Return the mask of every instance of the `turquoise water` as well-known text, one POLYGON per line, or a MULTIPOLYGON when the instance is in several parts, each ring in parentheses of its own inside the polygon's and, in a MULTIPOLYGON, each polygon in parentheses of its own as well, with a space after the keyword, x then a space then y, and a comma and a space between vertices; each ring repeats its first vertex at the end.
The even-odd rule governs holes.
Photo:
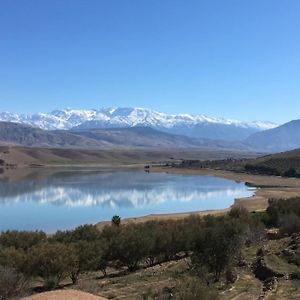
POLYGON ((6 178, 0 180, 0 231, 9 229, 28 230, 40 229, 50 233, 60 229, 69 229, 85 223, 95 223, 102 220, 110 220, 113 215, 119 215, 123 218, 141 216, 151 214, 173 213, 226 208, 233 204, 235 198, 251 196, 254 192, 242 183, 220 178, 208 176, 185 176, 162 173, 147 173, 143 171, 87 171, 74 170, 57 172, 43 177, 35 176, 29 176, 17 181, 12 181, 6 178))

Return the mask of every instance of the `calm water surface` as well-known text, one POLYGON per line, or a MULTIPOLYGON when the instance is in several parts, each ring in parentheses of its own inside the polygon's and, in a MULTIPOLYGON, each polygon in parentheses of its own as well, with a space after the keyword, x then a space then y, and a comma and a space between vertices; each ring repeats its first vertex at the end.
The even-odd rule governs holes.
POLYGON ((110 220, 113 215, 117 214, 123 218, 139 216, 155 213, 155 214, 196 211, 202 210, 227 208, 232 204, 235 198, 253 195, 253 189, 251 190, 242 183, 220 178, 207 176, 185 176, 162 173, 147 173, 143 171, 93 171, 71 170, 55 172, 41 176, 33 174, 14 179, 3 176, 0 180, 0 230, 12 229, 25 230, 40 229, 49 232, 53 232, 58 229, 68 229, 86 223, 95 223, 102 220, 110 220))

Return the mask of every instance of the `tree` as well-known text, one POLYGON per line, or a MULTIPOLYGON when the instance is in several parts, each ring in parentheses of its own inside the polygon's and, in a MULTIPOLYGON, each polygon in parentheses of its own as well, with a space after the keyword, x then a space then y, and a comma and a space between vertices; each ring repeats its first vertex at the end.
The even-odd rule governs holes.
POLYGON ((44 287, 47 289, 53 289, 57 287, 62 279, 68 274, 70 266, 73 262, 69 252, 67 246, 57 242, 53 243, 46 242, 33 247, 30 251, 28 255, 28 273, 34 275, 39 276, 44 279, 44 287))
POLYGON ((86 241, 91 242, 96 240, 99 239, 100 235, 100 233, 96 226, 94 225, 84 225, 76 228, 75 229, 73 232, 73 241, 76 242, 80 240, 82 241, 86 241))
POLYGON ((196 270, 204 266, 208 267, 208 271, 214 273, 214 281, 219 281, 222 273, 232 260, 235 254, 238 253, 241 243, 241 239, 242 229, 238 222, 233 220, 229 220, 225 219, 216 220, 208 226, 204 228, 195 242, 194 253, 192 257, 192 264, 196 270))
POLYGON ((116 256, 120 264, 127 266, 129 271, 133 271, 137 269, 138 264, 140 260, 146 257, 147 253, 147 246, 145 237, 139 225, 135 224, 129 224, 123 228, 118 236, 117 236, 115 245, 116 249, 116 256))
POLYGON ((107 261, 103 245, 99 242, 93 242, 79 241, 79 242, 71 244, 68 247, 69 256, 70 264, 68 268, 70 277, 74 285, 77 281, 80 274, 85 271, 96 271, 100 269, 106 276, 106 270, 108 261, 107 261))
POLYGON ((13 247, 7 247, 9 248, 4 248, 0 249, 0 265, 16 271, 22 273, 26 272, 27 264, 27 257, 25 252, 21 249, 16 249, 13 247))
POLYGON ((25 231, 21 231, 11 230, 13 231, 9 231, 3 232, 0 236, 0 244, 4 247, 13 247, 17 249, 22 249, 26 251, 27 250, 33 246, 38 244, 44 241, 46 241, 47 237, 45 233, 41 231, 29 232, 25 231))
POLYGON ((6 267, 0 266, 0 299, 3 300, 10 299, 14 297, 18 297, 26 287, 27 282, 22 274, 10 268, 6 267))
POLYGON ((297 172, 295 168, 290 168, 284 172, 283 175, 283 176, 288 177, 297 177, 297 172))
POLYGON ((112 217, 112 224, 118 227, 120 226, 121 222, 121 217, 117 215, 116 215, 112 217))

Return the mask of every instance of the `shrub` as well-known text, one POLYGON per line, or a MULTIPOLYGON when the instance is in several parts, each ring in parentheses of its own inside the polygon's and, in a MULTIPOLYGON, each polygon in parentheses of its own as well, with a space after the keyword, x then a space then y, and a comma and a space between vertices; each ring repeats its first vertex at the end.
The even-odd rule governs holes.
POLYGON ((53 235, 52 240, 62 243, 75 243, 79 241, 83 241, 92 242, 98 240, 100 237, 100 233, 96 226, 92 225, 83 225, 73 229, 75 230, 58 231, 53 235))
POLYGON ((244 168, 245 168, 246 171, 251 173, 260 174, 271 175, 280 176, 281 174, 279 170, 273 167, 270 167, 265 165, 255 164, 257 165, 246 164, 244 168))
POLYGON ((100 242, 92 242, 80 241, 69 245, 68 248, 69 258, 70 264, 68 267, 68 271, 70 278, 74 284, 76 283, 80 274, 85 271, 96 271, 100 269, 106 276, 106 271, 108 260, 107 262, 104 247, 100 242))
POLYGON ((245 226, 244 231, 244 237, 246 245, 251 245, 251 243, 255 243, 261 240, 265 237, 265 230, 264 232, 265 227, 261 221, 261 216, 254 213, 251 214, 246 208, 242 207, 233 207, 230 211, 228 215, 228 216, 234 220, 238 220, 241 225, 245 226))
POLYGON ((296 271, 290 274, 290 278, 293 280, 300 280, 300 271, 296 271))
POLYGON ((116 254, 121 265, 127 266, 129 271, 134 271, 138 267, 138 263, 144 258, 146 257, 147 253, 147 239, 141 230, 139 225, 135 224, 130 224, 121 229, 121 233, 117 236, 115 245, 116 254))
POLYGON ((209 300, 213 299, 215 300, 219 299, 217 292, 211 290, 206 286, 205 286, 195 278, 188 278, 190 279, 185 279, 178 283, 175 288, 175 299, 178 300, 209 300))
POLYGON ((287 171, 283 172, 283 176, 288 177, 297 177, 298 174, 297 173, 296 169, 292 168, 288 169, 287 171))
POLYGON ((208 271, 214 273, 214 281, 219 281, 222 273, 230 263, 236 254, 238 254, 241 244, 241 238, 243 230, 242 226, 236 221, 225 219, 219 219, 214 221, 209 217, 207 225, 199 235, 195 243, 194 249, 194 253, 192 257, 192 264, 194 269, 207 267, 208 271))
POLYGON ((0 236, 0 244, 4 247, 13 247, 17 249, 22 249, 26 251, 27 250, 33 246, 38 244, 46 240, 47 238, 45 233, 41 231, 30 232, 24 231, 20 231, 12 230, 14 231, 9 231, 3 232, 0 236))
POLYGON ((281 233, 290 235, 293 233, 295 233, 300 232, 300 217, 293 213, 289 214, 283 215, 279 217, 279 225, 281 233))
POLYGON ((290 198, 292 199, 269 200, 269 205, 266 211, 266 217, 264 221, 267 226, 272 227, 279 227, 283 232, 288 233, 299 232, 300 230, 299 217, 300 219, 300 198, 290 198))
POLYGON ((44 279, 44 287, 47 289, 52 289, 57 287, 62 279, 67 275, 69 271, 72 264, 74 263, 73 258, 70 254, 68 247, 60 243, 52 243, 46 242, 33 247, 30 251, 28 257, 28 274, 33 275, 39 276, 44 279))
POLYGON ((100 235, 100 233, 98 229, 97 229, 95 225, 84 225, 76 228, 73 232, 73 241, 77 242, 78 241, 84 241, 91 242, 96 240, 99 239, 100 235))
POLYGON ((8 247, 10 248, 6 248, 0 249, 0 265, 4 266, 11 269, 15 270, 19 272, 26 272, 27 268, 27 256, 25 252, 21 249, 18 250, 13 247, 8 247))
POLYGON ((17 297, 21 295, 24 291, 26 287, 26 283, 27 283, 23 275, 10 268, 6 267, 0 266, 0 299, 3 300, 10 299, 13 297, 17 297))

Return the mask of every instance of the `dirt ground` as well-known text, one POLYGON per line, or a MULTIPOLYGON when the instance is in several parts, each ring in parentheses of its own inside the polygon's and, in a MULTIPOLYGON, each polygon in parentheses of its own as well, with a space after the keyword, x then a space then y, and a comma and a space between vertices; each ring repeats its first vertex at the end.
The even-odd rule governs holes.
POLYGON ((72 289, 68 290, 61 290, 42 293, 21 299, 22 300, 105 300, 105 298, 97 296, 87 293, 76 290, 70 290, 72 289))

